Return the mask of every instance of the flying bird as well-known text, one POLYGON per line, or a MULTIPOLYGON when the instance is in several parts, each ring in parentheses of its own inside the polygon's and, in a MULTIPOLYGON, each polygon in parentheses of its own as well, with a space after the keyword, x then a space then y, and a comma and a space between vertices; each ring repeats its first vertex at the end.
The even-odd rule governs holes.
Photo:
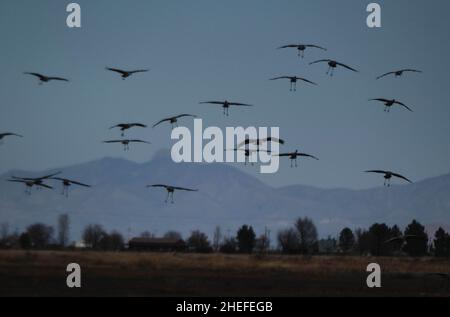
POLYGON ((192 189, 180 187, 171 186, 162 184, 156 184, 152 185, 147 185, 147 188, 153 187, 153 188, 157 187, 161 187, 166 189, 167 193, 167 196, 165 202, 166 204, 168 201, 169 197, 171 197, 171 203, 174 203, 174 198, 173 198, 175 190, 185 191, 194 192, 199 191, 196 189, 192 189))
POLYGON ((307 79, 301 77, 293 76, 283 76, 279 77, 272 78, 269 80, 275 80, 286 79, 290 80, 290 91, 296 91, 297 85, 297 81, 299 81, 299 80, 313 85, 317 85, 317 84, 307 79))
POLYGON ((14 133, 6 132, 8 133, 0 133, 0 144, 2 144, 2 140, 7 137, 12 136, 21 137, 21 138, 24 136, 14 133))
POLYGON ((39 188, 43 187, 44 188, 52 189, 54 188, 44 183, 44 180, 49 179, 60 174, 61 174, 61 172, 57 172, 49 175, 41 176, 43 177, 31 178, 25 178, 13 176, 12 175, 10 180, 7 181, 12 182, 22 183, 26 185, 26 191, 24 191, 28 194, 31 194, 31 189, 34 185, 35 186, 39 188))
POLYGON ((103 143, 109 143, 107 144, 117 143, 121 143, 124 147, 124 151, 129 151, 130 147, 129 146, 130 143, 139 143, 152 144, 149 142, 137 139, 131 139, 133 140, 128 139, 124 139, 122 140, 115 140, 103 141, 103 143))
POLYGON ((403 76, 404 73, 407 72, 422 73, 422 71, 413 69, 402 69, 400 70, 389 72, 377 77, 376 79, 378 80, 385 77, 390 75, 394 75, 396 78, 399 77, 403 76))
POLYGON ((118 73, 120 74, 123 80, 124 80, 134 74, 139 73, 146 72, 150 71, 148 69, 144 69, 129 71, 127 71, 115 68, 106 67, 107 70, 118 73))
POLYGON ((297 162, 297 158, 300 157, 306 157, 311 158, 316 160, 320 160, 318 158, 312 155, 304 153, 302 153, 297 150, 295 152, 287 153, 283 153, 277 154, 274 156, 285 157, 289 157, 289 158, 291 162, 291 169, 293 166, 294 161, 295 163, 295 167, 298 167, 297 162))
POLYGON ((413 183, 409 179, 401 175, 390 171, 376 170, 370 170, 368 171, 364 171, 367 173, 371 173, 384 174, 384 180, 385 178, 384 185, 390 187, 391 184, 390 184, 392 177, 396 177, 404 180, 410 183, 413 183))
POLYGON ((302 58, 304 58, 304 53, 307 48, 313 48, 320 49, 326 51, 327 51, 327 49, 323 47, 317 45, 309 44, 288 44, 290 45, 286 45, 279 47, 278 48, 278 49, 293 48, 297 49, 298 51, 298 56, 302 58))
POLYGON ((390 243, 401 242, 401 244, 402 246, 407 244, 410 240, 427 240, 422 237, 420 237, 416 235, 403 235, 395 237, 394 237, 384 242, 386 243, 390 243))
POLYGON ((90 185, 84 184, 79 182, 64 178, 54 177, 50 177, 49 179, 57 180, 62 182, 63 186, 62 195, 65 195, 67 198, 69 194, 69 187, 73 185, 76 185, 84 187, 91 187, 90 185))
POLYGON ((196 118, 197 116, 189 114, 182 114, 180 115, 171 117, 160 120, 160 121, 153 125, 153 129, 154 128, 160 124, 164 122, 169 122, 172 126, 172 130, 175 126, 178 127, 178 119, 182 118, 183 117, 191 117, 196 118))
POLYGON ((328 75, 333 76, 334 74, 334 69, 336 69, 338 65, 354 72, 358 72, 359 71, 349 66, 342 63, 338 62, 334 60, 326 59, 321 59, 323 60, 318 60, 310 63, 310 65, 324 62, 328 63, 328 69, 326 73, 328 75))
POLYGON ((281 139, 273 137, 266 137, 268 138, 256 139, 246 139, 240 143, 238 144, 237 148, 241 148, 244 144, 245 145, 253 144, 257 146, 257 150, 259 150, 259 146, 265 143, 275 142, 281 144, 285 144, 285 141, 281 139))
POLYGON ((223 107, 223 111, 224 115, 229 116, 229 110, 230 106, 247 107, 252 107, 253 105, 243 103, 231 102, 230 102, 226 100, 224 101, 212 101, 200 102, 200 104, 207 104, 220 105, 223 107))
POLYGON ((371 99, 368 101, 378 101, 384 103, 385 107, 384 111, 386 112, 390 112, 390 108, 395 105, 399 105, 407 109, 408 111, 413 112, 413 110, 409 107, 403 103, 394 99, 390 100, 391 99, 379 98, 374 98, 376 99, 371 99))
MULTIPOLYGON (((256 149, 239 149, 237 148, 233 149, 228 149, 224 151, 244 152, 245 157, 247 158, 244 163, 244 165, 247 165, 247 159, 248 159, 255 153, 263 152, 268 153, 269 153, 270 155, 271 151, 268 151, 256 149)), ((255 162, 250 162, 253 167, 254 163, 255 162)))
POLYGON ((110 127, 111 128, 109 129, 120 128, 121 132, 121 136, 124 137, 125 133, 125 130, 132 129, 130 128, 137 127, 146 128, 147 126, 143 124, 139 123, 121 123, 114 126, 110 127))
POLYGON ((53 80, 58 81, 63 81, 68 82, 69 80, 65 78, 59 77, 52 77, 43 75, 38 73, 30 72, 26 72, 23 74, 31 75, 37 77, 39 80, 39 85, 41 85, 44 83, 46 83, 53 80))

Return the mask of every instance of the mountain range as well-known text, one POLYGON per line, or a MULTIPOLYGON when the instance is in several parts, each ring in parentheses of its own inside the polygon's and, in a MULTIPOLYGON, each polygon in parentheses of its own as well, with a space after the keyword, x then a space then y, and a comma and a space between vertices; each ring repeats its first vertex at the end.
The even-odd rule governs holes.
POLYGON ((232 166, 224 164, 173 163, 167 151, 160 151, 147 163, 136 163, 123 159, 107 158, 63 168, 43 171, 38 173, 16 170, 0 175, 0 223, 8 222, 11 227, 21 230, 31 223, 38 222, 55 225, 60 214, 66 213, 70 215, 72 239, 79 239, 83 228, 86 224, 98 223, 108 230, 117 230, 130 237, 145 231, 160 235, 169 230, 180 231, 185 237, 192 230, 199 229, 211 236, 215 226, 219 225, 224 235, 233 233, 243 224, 251 224, 260 235, 267 226, 274 238, 277 231, 292 225, 296 218, 306 216, 313 219, 319 230, 320 236, 337 235, 342 228, 365 228, 376 222, 404 226, 416 219, 427 227, 431 233, 439 226, 450 229, 450 174, 406 185, 359 190, 341 189, 323 189, 301 185, 297 185, 275 188, 232 166), (32 195, 26 195, 22 185, 4 181, 13 175, 33 177, 62 170, 65 177, 92 185, 92 188, 72 187, 68 198, 59 194, 61 184, 50 180, 46 182, 54 186, 54 190, 33 190, 32 195), (166 190, 158 188, 146 188, 147 184, 162 183, 199 189, 198 192, 175 192, 175 204, 165 203, 166 190))

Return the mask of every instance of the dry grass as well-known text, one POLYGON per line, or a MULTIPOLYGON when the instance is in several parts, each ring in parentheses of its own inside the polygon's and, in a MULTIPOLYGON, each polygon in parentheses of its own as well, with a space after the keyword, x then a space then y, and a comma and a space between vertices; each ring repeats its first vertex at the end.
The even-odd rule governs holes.
POLYGON ((379 258, 357 257, 314 257, 269 255, 265 256, 241 255, 165 253, 60 252, 52 251, 29 252, 25 251, 0 251, 0 295, 69 295, 158 296, 176 295, 197 296, 341 296, 345 295, 366 296, 396 296, 400 295, 423 296, 450 296, 448 281, 427 275, 434 272, 450 273, 450 261, 432 258, 379 258), (69 290, 65 285, 66 265, 73 262, 78 263, 82 266, 83 286, 81 290, 69 290), (383 286, 382 290, 369 290, 365 285, 367 264, 375 262, 381 265, 383 286))

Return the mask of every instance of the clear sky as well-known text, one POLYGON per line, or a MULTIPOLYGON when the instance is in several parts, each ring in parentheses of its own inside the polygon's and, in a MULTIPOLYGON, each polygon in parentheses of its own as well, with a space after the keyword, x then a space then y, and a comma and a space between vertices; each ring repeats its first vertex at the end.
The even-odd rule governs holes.
POLYGON ((0 131, 12 131, 25 135, 25 139, 8 139, 0 148, 0 173, 13 169, 39 170, 85 162, 106 156, 122 157, 141 162, 148 161, 157 150, 171 147, 169 126, 131 131, 129 136, 152 141, 152 146, 138 145, 125 154, 120 146, 101 144, 102 140, 120 138, 120 132, 107 129, 118 122, 138 121, 150 125, 169 115, 191 113, 201 116, 207 126, 279 126, 281 135, 287 142, 282 151, 298 149, 319 156, 320 161, 301 161, 300 169, 290 169, 287 160, 276 175, 260 175, 256 167, 241 167, 270 185, 279 186, 299 183, 321 187, 363 188, 381 185, 378 177, 361 173, 367 169, 390 169, 401 173, 416 181, 450 172, 450 92, 448 79, 450 67, 449 18, 450 2, 446 0, 423 1, 413 0, 378 1, 382 7, 382 29, 369 29, 366 25, 366 6, 370 1, 353 0, 333 1, 329 0, 281 1, 240 0, 218 1, 79 0, 82 10, 82 29, 67 29, 65 8, 69 1, 39 0, 1 0, 0 5, 0 97, 0 131), (231 117, 225 118, 219 108, 197 103, 213 99, 225 99, 255 104, 253 109, 231 109, 231 117), (360 70, 357 74, 340 68, 332 79, 325 75, 326 64, 308 66, 308 62, 323 58, 336 59, 360 70), (327 47, 328 51, 308 50, 304 60, 297 58, 295 50, 275 50, 278 46, 292 42, 312 43, 327 47), (297 93, 289 93, 289 82, 267 80, 278 75, 300 75, 318 83, 319 87, 299 85, 297 93), (398 98, 413 108, 414 114, 397 107, 386 115, 381 104, 367 102, 376 97, 398 98), (150 68, 150 73, 136 75, 125 82, 105 70, 105 65, 127 69, 150 68), (71 83, 54 82, 40 87, 34 78, 21 74, 25 71, 68 77, 71 83), (406 67, 421 69, 424 74, 410 74, 400 79, 386 78, 376 82, 375 77, 385 72, 406 67))

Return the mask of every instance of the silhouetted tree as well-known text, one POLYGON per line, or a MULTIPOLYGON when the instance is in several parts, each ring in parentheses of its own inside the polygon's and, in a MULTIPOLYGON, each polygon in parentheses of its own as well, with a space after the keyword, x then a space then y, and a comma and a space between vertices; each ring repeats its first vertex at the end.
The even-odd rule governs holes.
POLYGON ((369 228, 368 235, 368 241, 370 254, 374 256, 384 256, 388 255, 391 247, 386 241, 387 241, 391 238, 391 234, 390 229, 386 224, 380 224, 376 223, 369 228))
POLYGON ((341 250, 345 253, 346 253, 353 250, 355 243, 355 237, 351 229, 349 228, 344 228, 341 232, 339 238, 339 246, 341 250))
MULTIPOLYGON (((399 242, 395 242, 389 243, 388 248, 388 254, 398 254, 402 252, 402 243, 401 241, 399 242)), ((402 232, 398 226, 396 225, 394 225, 390 230, 389 239, 397 237, 402 236, 402 232)))
POLYGON ((306 254, 312 254, 318 252, 318 236, 317 229, 312 220, 306 217, 304 218, 300 218, 296 221, 295 226, 296 230, 297 230, 301 253, 306 254))
POLYGON ((335 238, 333 238, 330 236, 329 236, 325 239, 320 239, 318 243, 319 247, 319 253, 330 254, 337 252, 337 244, 338 244, 335 238))
POLYGON ((220 247, 220 252, 225 253, 236 253, 237 251, 238 246, 237 242, 235 238, 231 237, 232 238, 225 238, 223 242, 220 247))
POLYGON ((415 220, 406 227, 404 235, 414 235, 418 237, 415 239, 409 239, 403 249, 405 252, 411 256, 423 256, 427 254, 428 246, 428 236, 425 231, 425 227, 415 220))
POLYGON ((112 234, 103 233, 102 237, 98 243, 97 248, 103 250, 115 251, 119 251, 123 249, 124 247, 124 241, 123 237, 119 232, 115 231, 114 231, 110 233, 112 234))
POLYGON ((244 225, 238 230, 237 235, 237 239, 239 252, 244 253, 252 253, 253 249, 255 245, 256 236, 254 231, 252 227, 250 226, 244 225))
POLYGON ((59 216, 58 221, 58 242, 61 247, 65 247, 68 245, 70 237, 69 233, 70 229, 70 222, 68 214, 64 214, 59 216))
POLYGON ((187 245, 190 250, 194 252, 205 253, 211 252, 212 250, 207 235, 197 230, 193 231, 187 241, 187 245))
POLYGON ((450 257, 450 235, 441 228, 439 228, 436 232, 434 242, 433 240, 434 250, 435 256, 440 257, 450 257))
POLYGON ((167 239, 180 240, 182 240, 182 236, 181 233, 180 233, 176 231, 169 231, 165 233, 163 237, 167 239))
POLYGON ((54 231, 53 227, 45 225, 45 224, 38 223, 29 226, 26 231, 28 233, 30 240, 32 249, 33 248, 39 249, 43 249, 45 248, 52 242, 54 231))
POLYGON ((21 249, 27 250, 31 248, 32 244, 31 239, 29 233, 25 232, 21 234, 19 238, 19 242, 21 249))
POLYGON ((101 243, 107 234, 101 225, 93 224, 91 224, 86 227, 83 232, 83 239, 85 243, 93 249, 101 249, 102 245, 101 243))
POLYGON ((282 252, 286 254, 295 254, 300 252, 300 245, 298 236, 298 232, 294 229, 290 228, 292 229, 287 229, 279 231, 277 237, 278 242, 279 246, 280 247, 282 252))

